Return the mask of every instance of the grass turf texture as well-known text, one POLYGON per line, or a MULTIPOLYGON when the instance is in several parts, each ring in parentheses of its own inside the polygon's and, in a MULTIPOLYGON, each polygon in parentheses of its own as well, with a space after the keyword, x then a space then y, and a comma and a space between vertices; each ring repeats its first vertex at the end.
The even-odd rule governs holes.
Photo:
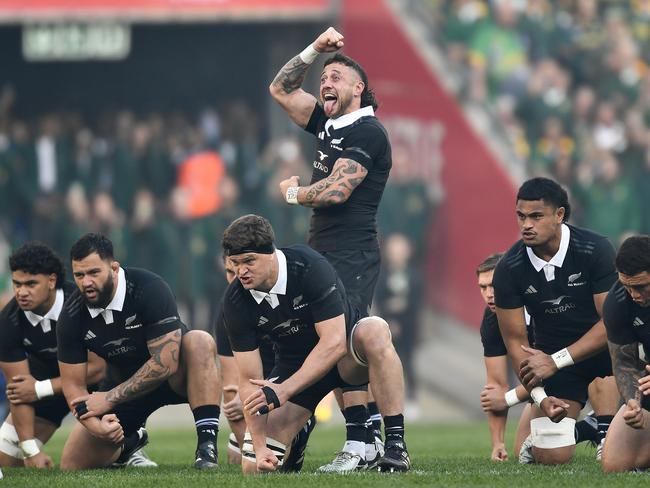
MULTIPOLYGON (((200 472, 192 468, 196 434, 191 429, 150 429, 150 443, 146 449, 151 458, 160 464, 160 468, 148 469, 98 470, 64 473, 57 469, 46 471, 5 468, 5 479, 0 481, 0 488, 15 486, 56 488, 61 487, 183 487, 263 487, 302 488, 332 486, 378 487, 431 486, 479 486, 530 487, 599 486, 616 487, 649 486, 650 474, 630 473, 604 476, 595 460, 595 449, 584 444, 578 446, 576 459, 566 466, 548 467, 532 465, 523 466, 512 460, 512 428, 508 432, 508 447, 511 460, 504 463, 494 463, 489 460, 490 448, 488 431, 485 422, 463 424, 445 425, 414 424, 407 427, 407 440, 412 462, 412 470, 405 474, 356 473, 346 476, 314 473, 318 466, 330 461, 343 442, 343 427, 318 426, 311 437, 303 472, 289 475, 277 474, 243 478, 239 467, 225 465, 227 431, 221 432, 219 438, 219 469, 211 472, 200 472)), ((68 428, 63 427, 48 444, 45 449, 57 464, 68 428)))

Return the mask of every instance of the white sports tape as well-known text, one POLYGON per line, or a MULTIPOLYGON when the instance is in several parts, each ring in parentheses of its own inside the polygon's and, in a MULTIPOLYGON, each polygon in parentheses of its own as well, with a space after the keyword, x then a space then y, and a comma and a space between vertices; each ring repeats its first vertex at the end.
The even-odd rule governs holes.
POLYGON ((285 197, 286 202, 293 205, 299 205, 298 198, 299 187, 295 186, 292 187, 289 187, 286 192, 285 197))
POLYGON ((513 388, 505 393, 505 400, 508 407, 511 407, 520 403, 522 403, 521 402, 518 397, 516 392, 516 388, 513 388))
POLYGON ((531 435, 533 446, 545 449, 553 449, 575 445, 575 419, 569 418, 565 418, 557 423, 552 422, 548 417, 533 418, 530 423, 531 429, 531 435))
POLYGON ((535 387, 530 391, 530 395, 534 402, 539 408, 540 406, 542 401, 548 396, 545 391, 543 387, 537 386, 539 387, 535 387))
POLYGON ((310 44, 298 55, 305 64, 311 64, 317 58, 320 53, 314 49, 312 44, 310 44))
MULTIPOLYGON (((0 428, 0 451, 16 459, 24 459, 24 456, 20 441, 16 430, 14 426, 5 421, 0 428)), ((43 445, 41 440, 37 438, 34 439, 39 450, 39 452, 43 445)))
POLYGON ((23 454, 25 458, 30 458, 35 456, 40 453, 40 449, 36 440, 37 439, 31 439, 20 442, 20 446, 23 454))
POLYGON ((37 397, 39 400, 46 397, 53 396, 54 392, 52 383, 50 379, 40 381, 36 381, 34 387, 37 397))
POLYGON ((574 361, 569 352, 567 348, 564 348, 551 355, 551 357, 559 370, 567 366, 570 366, 574 364, 574 361))
MULTIPOLYGON (((278 466, 282 466, 286 450, 286 445, 274 439, 267 437, 266 440, 266 447, 269 448, 278 459, 278 466)), ((256 458, 254 450, 252 437, 250 433, 247 431, 244 436, 244 444, 241 451, 242 453, 242 458, 250 462, 256 463, 256 458)))

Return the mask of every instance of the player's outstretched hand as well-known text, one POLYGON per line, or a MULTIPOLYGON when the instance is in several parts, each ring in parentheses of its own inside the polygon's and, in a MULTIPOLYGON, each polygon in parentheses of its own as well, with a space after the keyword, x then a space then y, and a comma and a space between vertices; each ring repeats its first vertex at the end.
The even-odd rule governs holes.
POLYGON ((262 415, 268 413, 275 408, 278 408, 288 400, 288 396, 281 383, 275 383, 265 380, 249 379, 251 384, 261 387, 244 400, 244 410, 250 415, 262 415))
POLYGON ((556 423, 560 422, 560 421, 566 417, 568 412, 569 404, 553 396, 548 396, 541 401, 540 408, 545 415, 551 420, 556 423))
POLYGON ((558 371, 557 367, 551 356, 539 350, 521 345, 523 350, 530 355, 521 362, 519 374, 523 385, 529 390, 537 386, 541 386, 544 379, 548 378, 553 375, 558 371))
POLYGON ((625 406, 625 410, 623 413, 623 418, 627 425, 635 429, 643 429, 645 426, 645 417, 639 401, 635 399, 629 399, 625 406))
POLYGON ((480 395, 480 400, 481 406, 484 412, 503 412, 508 410, 508 406, 505 399, 505 389, 495 384, 486 384, 480 395))
POLYGON ((240 397, 238 393, 238 387, 235 385, 227 385, 223 387, 225 399, 225 393, 230 393, 234 395, 230 401, 224 403, 222 411, 224 412, 224 414, 229 421, 234 422, 244 419, 243 406, 240 397))
POLYGON ((11 382, 7 384, 7 398, 12 404, 31 403, 37 401, 38 399, 35 389, 35 378, 29 374, 19 374, 21 375, 16 375, 11 378, 11 382))
POLYGON ((94 393, 73 399, 71 403, 75 408, 75 414, 81 421, 91 417, 98 417, 112 410, 113 404, 106 399, 107 392, 94 392, 94 393), (80 411, 77 405, 85 403, 85 412, 82 410, 80 411))
POLYGON ((37 454, 31 457, 24 457, 24 463, 25 467, 30 468, 36 468, 43 469, 52 468, 54 465, 52 459, 42 451, 37 454))
POLYGON ((344 36, 332 27, 329 27, 326 31, 319 35, 312 45, 314 49, 320 53, 334 52, 340 49, 344 46, 344 36))

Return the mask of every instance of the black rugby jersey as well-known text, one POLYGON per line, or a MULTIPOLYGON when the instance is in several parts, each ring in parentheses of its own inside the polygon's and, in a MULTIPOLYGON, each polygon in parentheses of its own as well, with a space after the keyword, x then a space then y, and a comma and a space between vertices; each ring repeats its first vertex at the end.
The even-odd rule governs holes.
MULTIPOLYGON (((61 362, 74 364, 87 362, 87 349, 92 351, 105 360, 120 382, 129 378, 151 357, 146 342, 180 328, 183 334, 188 330, 179 318, 175 298, 168 285, 161 277, 144 269, 132 268, 124 268, 126 290, 121 311, 112 310, 113 322, 107 324, 102 314, 92 317, 85 301, 83 294, 78 290, 68 299, 61 314, 57 330, 58 344, 58 357, 61 362)), ((120 292, 116 288, 116 295, 120 292)))
POLYGON ((316 104, 305 130, 315 135, 317 139, 317 145, 314 157, 311 184, 328 177, 339 158, 351 159, 364 166, 369 172, 343 204, 313 209, 310 228, 309 241, 310 246, 319 251, 332 251, 342 249, 361 249, 366 250, 378 248, 376 214, 392 165, 391 148, 385 128, 374 115, 371 107, 365 107, 355 112, 344 115, 336 119, 328 119, 320 105, 316 104))
POLYGON ((258 304, 249 290, 244 289, 239 280, 233 281, 228 287, 224 300, 224 315, 226 328, 233 351, 238 352, 251 351, 258 348, 260 337, 267 334, 275 346, 277 361, 290 365, 300 365, 319 341, 319 337, 314 324, 345 314, 346 329, 350 330, 358 318, 358 312, 349 305, 343 286, 329 262, 321 255, 306 245, 295 245, 280 249, 286 258, 286 293, 277 295, 279 303, 275 309, 264 299, 258 304))
POLYGON ((612 287, 605 301, 603 312, 603 316, 607 332, 608 340, 615 344, 622 345, 630 344, 635 342, 642 343, 646 358, 650 357, 650 307, 643 307, 635 303, 620 282, 617 281, 612 287))
MULTIPOLYGON (((484 352, 484 357, 495 357, 507 355, 507 349, 500 331, 496 313, 491 311, 489 307, 485 308, 480 328, 480 334, 484 352)), ((527 324, 527 330, 529 345, 534 348, 534 328, 531 323, 527 324)))
MULTIPOLYGON (((34 326, 27 318, 24 311, 20 309, 14 297, 5 307, 0 314, 0 361, 7 362, 17 362, 28 359, 32 376, 38 380, 50 379, 60 376, 57 358, 57 338, 56 333, 58 320, 50 319, 50 330, 45 333, 40 323, 34 326)), ((73 283, 65 282, 62 289, 64 302, 76 291, 76 287, 73 283)))
POLYGON ((493 280, 495 291, 495 302, 498 308, 511 309, 525 306, 534 321, 536 347, 547 353, 552 353, 575 342, 597 323, 600 319, 593 300, 593 295, 608 291, 616 279, 614 264, 615 250, 606 238, 588 230, 567 225, 570 231, 568 248, 561 267, 555 267, 555 280, 547 281, 543 269, 536 271, 531 262, 524 243, 520 240, 505 254, 496 267, 493 280))
MULTIPOLYGON (((218 355, 228 357, 234 356, 228 335, 226 330, 223 312, 223 297, 221 303, 221 307, 215 321, 215 337, 218 355)), ((275 361, 275 353, 273 345, 267 336, 261 336, 259 339, 259 350, 263 366, 263 375, 266 379, 274 367, 275 361)))

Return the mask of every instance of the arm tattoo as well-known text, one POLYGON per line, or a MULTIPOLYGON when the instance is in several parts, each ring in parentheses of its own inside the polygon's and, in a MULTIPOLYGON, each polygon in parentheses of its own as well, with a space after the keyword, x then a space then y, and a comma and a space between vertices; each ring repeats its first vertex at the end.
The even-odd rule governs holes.
POLYGON ((638 388, 638 380, 642 375, 639 364, 638 342, 624 345, 618 345, 611 342, 608 342, 612 363, 612 367, 619 391, 625 402, 631 399, 640 399, 640 392, 638 388))
POLYGON ((148 342, 148 346, 151 356, 149 360, 128 379, 108 392, 106 399, 114 404, 126 402, 141 396, 153 390, 166 380, 171 375, 170 364, 178 363, 181 337, 181 331, 177 330, 172 333, 164 335, 148 342))
POLYGON ((317 182, 310 186, 305 188, 307 191, 305 196, 306 200, 302 205, 312 207, 325 207, 345 203, 354 190, 363 180, 369 171, 362 165, 351 159, 340 158, 336 162, 330 175, 326 178, 317 182))
POLYGON ((303 62, 300 56, 296 56, 282 67, 273 80, 272 85, 281 87, 285 94, 289 94, 302 86, 306 73, 310 65, 303 62))

